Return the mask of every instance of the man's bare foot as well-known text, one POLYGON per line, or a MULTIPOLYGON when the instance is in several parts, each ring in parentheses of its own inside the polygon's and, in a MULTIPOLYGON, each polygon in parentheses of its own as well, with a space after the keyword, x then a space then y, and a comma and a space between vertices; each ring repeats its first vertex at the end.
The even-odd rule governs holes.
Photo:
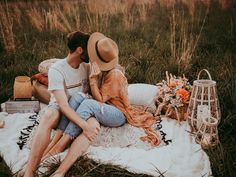
POLYGON ((18 173, 13 176, 15 177, 23 177, 25 173, 26 167, 25 165, 23 168, 24 169, 22 169, 18 172, 16 172, 18 173))
POLYGON ((26 170, 27 168, 27 163, 26 163, 23 168, 14 175, 14 177, 33 177, 36 175, 32 172, 30 172, 26 170))

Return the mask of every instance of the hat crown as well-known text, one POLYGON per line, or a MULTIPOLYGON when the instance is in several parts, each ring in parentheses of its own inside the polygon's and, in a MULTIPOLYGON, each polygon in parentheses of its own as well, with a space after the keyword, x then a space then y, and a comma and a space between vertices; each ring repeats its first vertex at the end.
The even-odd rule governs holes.
POLYGON ((96 62, 98 65, 101 71, 108 71, 112 69, 117 66, 119 59, 119 55, 118 57, 119 51, 118 47, 116 43, 116 42, 99 32, 94 32, 90 37, 88 41, 88 54, 91 62, 96 62))
POLYGON ((97 41, 97 45, 98 53, 99 53, 98 55, 102 58, 100 59, 106 62, 109 62, 117 57, 118 57, 118 47, 114 41, 109 38, 106 37, 106 38, 101 39, 97 41))

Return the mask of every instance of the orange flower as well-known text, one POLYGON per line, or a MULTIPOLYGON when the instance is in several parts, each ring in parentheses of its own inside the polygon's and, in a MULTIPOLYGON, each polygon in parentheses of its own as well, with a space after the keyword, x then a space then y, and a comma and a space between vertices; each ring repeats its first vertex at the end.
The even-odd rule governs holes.
POLYGON ((176 96, 180 96, 181 99, 183 103, 186 103, 189 99, 189 95, 188 91, 187 91, 184 89, 180 89, 176 91, 176 96))
POLYGON ((174 79, 170 80, 170 81, 168 86, 172 88, 173 88, 181 84, 183 82, 179 79, 174 79))

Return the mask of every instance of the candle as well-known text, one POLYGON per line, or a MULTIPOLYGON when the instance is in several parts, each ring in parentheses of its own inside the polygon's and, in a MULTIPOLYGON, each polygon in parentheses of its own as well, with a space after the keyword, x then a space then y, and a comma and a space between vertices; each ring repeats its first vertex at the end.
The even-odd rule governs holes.
POLYGON ((207 118, 208 117, 210 117, 210 111, 208 105, 198 105, 197 108, 197 128, 199 129, 201 127, 203 120, 207 118))
POLYGON ((207 134, 202 135, 201 144, 203 147, 209 147, 211 145, 212 137, 210 134, 206 133, 207 134))

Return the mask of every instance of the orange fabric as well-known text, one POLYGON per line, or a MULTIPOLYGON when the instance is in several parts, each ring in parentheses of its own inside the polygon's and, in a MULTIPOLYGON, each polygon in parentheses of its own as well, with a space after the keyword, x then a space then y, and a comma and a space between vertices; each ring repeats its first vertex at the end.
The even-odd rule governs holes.
POLYGON ((103 80, 101 86, 100 91, 102 98, 103 101, 109 100, 107 102, 115 106, 120 110, 123 112, 126 117, 128 122, 132 125, 136 127, 140 127, 144 129, 146 136, 141 137, 141 140, 150 142, 153 146, 156 146, 160 144, 161 140, 160 141, 160 136, 152 127, 152 126, 156 121, 157 120, 151 113, 143 111, 130 105, 128 99, 128 83, 126 78, 123 73, 119 70, 118 69, 114 69, 110 71, 103 77, 103 80))
POLYGON ((33 80, 36 80, 40 82, 42 84, 48 86, 48 77, 43 75, 42 73, 39 73, 34 75, 30 78, 33 80))

